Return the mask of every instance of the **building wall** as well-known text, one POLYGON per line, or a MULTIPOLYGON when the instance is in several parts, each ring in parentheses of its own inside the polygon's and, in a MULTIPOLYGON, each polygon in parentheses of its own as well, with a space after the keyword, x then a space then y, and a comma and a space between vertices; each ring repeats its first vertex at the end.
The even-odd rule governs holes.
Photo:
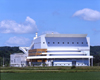
POLYGON ((86 56, 83 54, 50 54, 50 56, 86 56))
POLYGON ((90 54, 89 50, 86 51, 48 51, 48 53, 55 53, 56 52, 56 54, 48 54, 50 55, 48 56, 90 56, 90 54), (65 52, 69 53, 67 52, 71 53, 69 52, 75 52, 75 55, 74 53, 72 54, 63 54, 63 52, 67 53, 65 52), (62 54, 57 54, 58 53, 60 52, 62 54), (83 54, 78 54, 78 53, 82 53, 83 54))
POLYGON ((90 51, 80 51, 87 54, 86 55, 86 56, 90 56, 90 51))
POLYGON ((35 49, 41 49, 41 37, 38 37, 38 38, 34 40, 34 45, 32 49, 34 48, 35 49))
POLYGON ((75 37, 77 38, 65 37, 45 37, 45 35, 43 35, 34 40, 34 45, 32 49, 42 49, 40 48, 45 49, 51 47, 76 47, 78 48, 83 47, 91 49, 90 48, 90 43, 89 39, 90 41, 89 37, 81 37, 79 38, 75 37), (58 43, 59 41, 59 45, 58 43), (48 42, 49 42, 49 43, 48 44, 48 42), (74 42, 74 43, 73 44, 73 42, 74 42))
POLYGON ((65 60, 61 59, 63 60, 59 59, 61 60, 53 60, 53 65, 56 66, 72 66, 72 61, 76 61, 76 66, 89 66, 88 59, 69 59, 65 60))
POLYGON ((66 37, 55 37, 57 38, 53 37, 47 37, 45 38, 46 40, 48 48, 49 47, 53 46, 58 47, 64 46, 69 47, 88 47, 87 40, 87 39, 83 37, 79 38, 74 38, 68 37, 70 38, 66 37), (58 44, 58 42, 59 42, 59 43, 58 44))
POLYGON ((45 40, 45 35, 42 35, 41 38, 41 48, 43 49, 47 49, 48 46, 47 45, 46 38, 45 40))
POLYGON ((21 54, 17 53, 15 54, 11 54, 10 57, 10 66, 15 67, 21 67, 24 66, 22 67, 26 66, 26 55, 25 54, 21 54))

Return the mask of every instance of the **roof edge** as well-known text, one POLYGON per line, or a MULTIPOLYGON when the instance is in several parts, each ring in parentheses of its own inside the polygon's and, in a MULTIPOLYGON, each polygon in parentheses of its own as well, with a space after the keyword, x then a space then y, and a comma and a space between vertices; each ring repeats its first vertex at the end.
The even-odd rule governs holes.
POLYGON ((46 34, 45 38, 46 37, 86 37, 88 35, 86 34, 46 34))

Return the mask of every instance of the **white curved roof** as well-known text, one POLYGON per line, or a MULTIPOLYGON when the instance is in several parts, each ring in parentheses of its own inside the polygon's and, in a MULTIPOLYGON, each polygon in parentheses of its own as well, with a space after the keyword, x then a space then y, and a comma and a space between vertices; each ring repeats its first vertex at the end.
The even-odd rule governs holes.
POLYGON ((45 38, 46 37, 86 37, 88 35, 86 34, 46 34, 45 38))

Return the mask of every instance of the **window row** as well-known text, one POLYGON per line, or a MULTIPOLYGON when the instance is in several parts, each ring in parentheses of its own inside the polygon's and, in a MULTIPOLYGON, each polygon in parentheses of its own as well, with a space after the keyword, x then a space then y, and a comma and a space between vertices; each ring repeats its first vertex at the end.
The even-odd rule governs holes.
MULTIPOLYGON (((81 42, 81 44, 85 44, 86 43, 81 42)), ((65 44, 65 42, 62 42, 62 44, 65 44)), ((60 44, 60 42, 58 42, 56 43, 60 44)), ((70 44, 68 41, 67 44, 70 44)), ((72 42, 73 45, 75 42, 72 42)), ((86 42, 87 45, 89 43, 86 42)), ((45 44, 45 42, 42 43, 45 44)), ((50 44, 50 42, 47 43, 50 44)), ((55 42, 52 43, 55 44, 55 42)), ((79 44, 79 42, 76 43, 79 44)))
MULTIPOLYGON (((72 65, 70 64, 54 64, 57 65, 72 65)), ((75 64, 78 65, 89 65, 87 64, 75 64)))

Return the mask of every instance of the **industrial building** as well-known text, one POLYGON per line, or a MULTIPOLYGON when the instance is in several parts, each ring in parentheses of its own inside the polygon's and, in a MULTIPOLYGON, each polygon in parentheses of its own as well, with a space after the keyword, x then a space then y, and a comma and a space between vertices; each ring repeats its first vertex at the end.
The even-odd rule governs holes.
POLYGON ((93 56, 90 56, 90 38, 86 36, 88 35, 86 34, 52 34, 54 33, 50 34, 44 34, 40 36, 37 36, 37 32, 36 35, 33 40, 31 45, 29 46, 31 47, 19 47, 19 49, 23 51, 23 55, 22 53, 20 54, 16 53, 18 54, 12 54, 11 53, 10 58, 11 56, 10 61, 11 59, 10 64, 12 66, 29 66, 27 65, 32 66, 42 66, 44 64, 47 66, 93 66, 93 56), (15 63, 14 61, 15 59, 15 63))

